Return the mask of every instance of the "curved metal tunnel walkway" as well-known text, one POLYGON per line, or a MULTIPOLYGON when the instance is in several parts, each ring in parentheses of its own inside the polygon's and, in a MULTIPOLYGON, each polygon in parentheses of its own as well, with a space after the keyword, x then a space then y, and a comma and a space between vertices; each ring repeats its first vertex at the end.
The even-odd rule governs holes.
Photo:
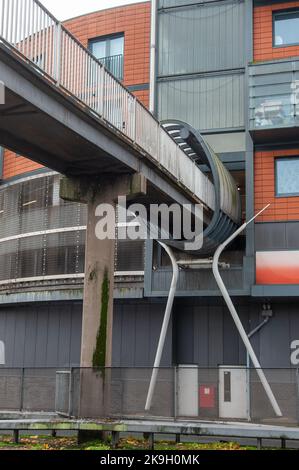
MULTIPOLYGON (((164 128, 189 158, 190 158, 198 165, 205 165, 210 172, 215 192, 215 201, 214 210, 210 220, 203 232, 203 246, 198 252, 192 251, 192 253, 200 256, 205 256, 213 254, 218 246, 222 243, 240 226, 241 220, 241 201, 239 192, 236 184, 232 176, 216 154, 204 139, 201 134, 188 124, 178 120, 172 120, 162 122, 164 128)), ((173 241, 166 244, 186 252, 184 242, 173 241)))

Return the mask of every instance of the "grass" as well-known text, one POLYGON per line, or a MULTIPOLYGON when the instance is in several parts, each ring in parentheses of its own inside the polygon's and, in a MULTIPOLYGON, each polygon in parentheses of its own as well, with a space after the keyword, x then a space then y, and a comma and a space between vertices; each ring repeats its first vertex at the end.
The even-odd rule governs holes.
MULTIPOLYGON (((21 436, 19 444, 15 444, 11 436, 0 436, 0 450, 17 450, 48 451, 85 450, 83 451, 100 451, 111 450, 112 448, 109 442, 105 443, 100 441, 92 441, 78 446, 76 437, 57 437, 55 438, 47 436, 21 436)), ((155 442, 155 450, 159 451, 168 450, 173 450, 177 451, 184 450, 224 450, 231 451, 256 450, 255 446, 243 446, 235 442, 215 442, 202 444, 200 443, 185 443, 175 444, 174 442, 162 441, 155 442)), ((130 438, 125 439, 121 439, 118 446, 118 450, 144 450, 148 449, 148 442, 145 440, 130 438)))

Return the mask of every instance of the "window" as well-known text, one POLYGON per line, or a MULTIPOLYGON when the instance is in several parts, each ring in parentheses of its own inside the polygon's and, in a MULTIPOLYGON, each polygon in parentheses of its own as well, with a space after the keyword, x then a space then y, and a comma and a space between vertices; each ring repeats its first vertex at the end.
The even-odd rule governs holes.
POLYGON ((124 34, 120 34, 116 35, 102 37, 89 41, 89 48, 93 55, 102 62, 105 66, 117 79, 122 80, 123 78, 123 67, 124 45, 124 34))
POLYGON ((273 45, 277 47, 281 47, 290 45, 299 44, 299 10, 295 10, 291 11, 289 10, 284 12, 274 13, 273 18, 273 45))
POLYGON ((276 192, 276 196, 280 196, 284 197, 291 196, 299 196, 299 157, 293 157, 291 158, 280 158, 276 159, 275 166, 276 192))

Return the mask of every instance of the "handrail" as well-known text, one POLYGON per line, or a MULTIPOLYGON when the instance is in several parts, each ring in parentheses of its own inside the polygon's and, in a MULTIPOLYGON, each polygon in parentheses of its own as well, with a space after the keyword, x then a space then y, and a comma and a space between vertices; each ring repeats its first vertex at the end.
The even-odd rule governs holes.
POLYGON ((0 0, 0 38, 4 40, 2 45, 18 51, 18 58, 22 57, 45 77, 53 80, 56 86, 83 104, 99 117, 126 137, 133 145, 137 145, 155 164, 165 172, 187 193, 213 210, 214 192, 214 186, 192 159, 187 156, 161 126, 157 120, 133 94, 103 66, 101 62, 87 49, 37 0, 0 0))

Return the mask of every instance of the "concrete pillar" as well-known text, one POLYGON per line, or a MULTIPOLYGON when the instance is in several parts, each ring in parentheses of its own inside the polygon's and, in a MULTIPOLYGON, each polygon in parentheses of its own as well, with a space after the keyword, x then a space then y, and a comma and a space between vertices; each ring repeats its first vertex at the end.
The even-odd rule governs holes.
POLYGON ((116 188, 107 186, 100 189, 95 194, 93 199, 88 201, 88 214, 86 240, 85 269, 85 276, 83 306, 82 338, 81 345, 81 367, 111 367, 112 363, 112 340, 113 306, 114 272, 115 248, 115 240, 108 239, 102 240, 97 239, 95 233, 95 229, 98 219, 95 214, 97 206, 100 204, 106 203, 115 208, 115 198, 118 194, 114 192, 116 188))
POLYGON ((81 367, 112 367, 112 338, 113 316, 114 269, 115 257, 115 240, 108 239, 100 240, 95 236, 96 225, 100 219, 96 215, 96 209, 101 204, 108 204, 115 208, 118 196, 127 196, 131 201, 139 195, 146 193, 146 181, 141 174, 132 175, 105 175, 105 177, 93 178, 84 177, 76 178, 64 178, 61 183, 60 190, 60 196, 66 200, 86 203, 88 207, 88 215, 86 241, 84 294, 83 305, 82 339, 81 346, 81 367))

